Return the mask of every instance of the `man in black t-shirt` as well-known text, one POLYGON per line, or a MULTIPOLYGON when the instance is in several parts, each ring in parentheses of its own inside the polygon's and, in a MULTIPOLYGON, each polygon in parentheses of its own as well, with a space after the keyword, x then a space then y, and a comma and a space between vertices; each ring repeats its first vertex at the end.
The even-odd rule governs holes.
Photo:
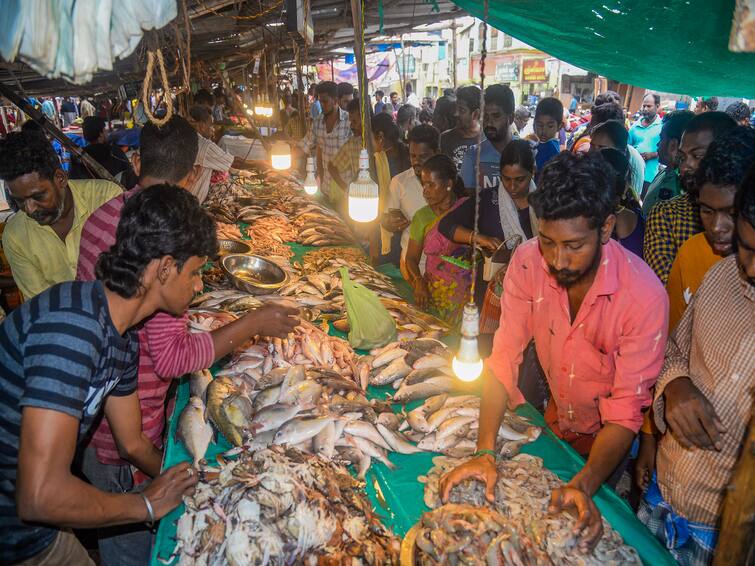
POLYGON ((441 152, 452 159, 459 170, 468 149, 479 142, 480 130, 480 112, 481 90, 475 86, 466 86, 458 89, 456 103, 456 126, 452 129, 442 133, 440 139, 441 152))
MULTIPOLYGON (((121 149, 107 142, 105 132, 105 120, 94 115, 84 118, 82 127, 83 135, 88 144, 82 151, 91 156, 128 190, 136 185, 137 179, 131 164, 121 149)), ((70 179, 86 179, 99 178, 86 168, 84 164, 76 158, 72 158, 69 174, 70 179)))

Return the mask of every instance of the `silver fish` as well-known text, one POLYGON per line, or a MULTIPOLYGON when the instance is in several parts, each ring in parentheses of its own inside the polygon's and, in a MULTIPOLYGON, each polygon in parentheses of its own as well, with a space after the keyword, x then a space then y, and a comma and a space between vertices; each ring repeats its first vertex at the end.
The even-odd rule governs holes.
POLYGON ((445 421, 438 426, 436 433, 436 442, 440 442, 444 438, 450 435, 455 435, 466 426, 470 425, 478 419, 478 417, 456 416, 445 421))
POLYGON ((376 368, 384 366, 390 363, 399 358, 405 357, 408 353, 407 351, 401 348, 394 348, 374 357, 372 361, 372 367, 376 368))
POLYGON ((250 424, 250 428, 257 434, 267 431, 276 430, 284 424, 296 416, 303 409, 300 405, 292 404, 276 403, 263 408, 255 414, 250 424))
POLYGON ((327 424, 333 420, 332 417, 299 417, 291 420, 283 425, 277 432, 274 438, 275 444, 299 444, 317 435, 327 424))
POLYGON ((205 417, 205 406, 200 397, 191 397, 188 403, 180 415, 177 430, 177 436, 184 444, 193 459, 194 466, 198 467, 200 462, 204 457, 213 435, 213 429, 205 417))
POLYGON ((398 431, 401 422, 399 417, 397 414, 390 412, 383 412, 378 415, 376 420, 376 424, 379 424, 390 430, 394 431, 398 431))
POLYGON ((330 421, 313 439, 313 443, 314 453, 328 459, 332 459, 335 449, 335 434, 336 434, 334 422, 330 421))
POLYGON ((435 354, 427 354, 416 361, 413 365, 413 369, 422 369, 446 367, 449 365, 449 360, 442 356, 435 354))
POLYGON ((365 454, 380 461, 391 470, 394 470, 396 467, 388 458, 385 450, 369 441, 368 439, 357 436, 345 435, 346 440, 365 454))
POLYGON ((197 372, 193 372, 190 377, 190 395, 193 397, 198 397, 206 404, 206 388, 213 379, 213 375, 206 369, 197 372))
POLYGON ((348 423, 344 428, 344 432, 353 436, 357 436, 368 439, 368 440, 386 450, 391 450, 391 446, 386 441, 380 433, 374 426, 367 422, 354 420, 348 423))
POLYGON ((433 395, 450 391, 453 387, 453 379, 449 377, 440 377, 432 378, 423 382, 413 385, 402 386, 393 397, 394 402, 404 404, 417 399, 426 398, 433 395))
POLYGON ((271 387, 260 392, 254 399, 253 407, 255 412, 259 412, 264 408, 278 402, 281 391, 281 387, 271 387))
POLYGON ((250 451, 255 451, 266 448, 272 444, 275 434, 276 430, 269 430, 255 435, 250 442, 246 445, 250 451))
POLYGON ((322 393, 323 386, 318 382, 309 380, 305 380, 296 384, 281 392, 278 403, 305 404, 312 404, 319 400, 322 393))
POLYGON ((402 358, 397 358, 379 372, 369 380, 371 385, 378 386, 383 386, 392 383, 396 380, 404 377, 411 372, 411 367, 406 364, 402 358))
POLYGON ((391 450, 404 454, 411 454, 421 452, 421 450, 407 441, 401 434, 391 430, 379 423, 376 425, 377 429, 390 447, 391 450))

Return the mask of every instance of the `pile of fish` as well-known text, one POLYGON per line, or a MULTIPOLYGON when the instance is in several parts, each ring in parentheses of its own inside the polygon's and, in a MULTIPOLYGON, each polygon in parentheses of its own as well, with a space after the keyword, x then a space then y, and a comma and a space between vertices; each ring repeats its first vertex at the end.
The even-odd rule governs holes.
MULTIPOLYGON (((441 453, 456 457, 464 457, 473 454, 476 449, 479 422, 480 398, 475 395, 450 396, 446 394, 438 394, 426 400, 423 404, 407 413, 405 421, 399 429, 403 431, 410 430, 405 434, 422 450, 441 453)), ((525 419, 507 411, 498 431, 496 449, 502 456, 510 458, 519 453, 522 446, 537 439, 541 431, 540 427, 533 425, 525 419)))
POLYGON ((179 417, 178 434, 198 467, 204 458, 213 434, 211 424, 233 445, 258 450, 274 444, 294 446, 300 450, 344 463, 354 464, 361 479, 375 458, 393 470, 393 465, 387 457, 390 451, 408 454, 420 452, 399 430, 401 419, 392 411, 389 403, 376 400, 368 401, 358 385, 328 368, 298 366, 273 369, 257 379, 246 373, 219 373, 214 379, 206 372, 197 372, 190 377, 190 401, 179 417))
POLYGON ((190 311, 222 311, 234 313, 244 313, 248 311, 263 306, 261 300, 245 292, 231 289, 220 289, 201 294, 194 298, 190 305, 190 311))
POLYGON ((237 319, 237 315, 231 312, 224 311, 219 309, 206 310, 200 309, 195 309, 190 311, 189 316, 189 325, 190 329, 201 332, 210 332, 220 328, 237 319))
POLYGON ((428 338, 392 342, 381 348, 371 350, 369 356, 362 356, 360 363, 369 365, 368 384, 379 387, 391 385, 397 390, 393 397, 393 402, 404 404, 450 391, 454 384, 450 353, 445 345, 437 339, 428 338))
POLYGON ((185 510, 177 524, 176 549, 172 557, 160 559, 166 563, 178 556, 180 566, 218 565, 243 566, 254 564, 283 566, 293 564, 317 565, 360 564, 375 566, 398 564, 399 540, 380 523, 363 491, 363 485, 338 464, 289 448, 273 447, 252 453, 243 450, 236 459, 225 462, 218 471, 205 473, 193 495, 184 498, 185 510))
POLYGON ((217 239, 242 240, 242 235, 238 226, 234 223, 216 222, 217 232, 217 239))
POLYGON ((512 561, 512 549, 515 553, 519 545, 516 534, 510 527, 506 518, 491 509, 460 504, 449 504, 433 511, 425 513, 416 527, 414 562, 417 566, 430 566, 438 564, 457 564, 487 566, 530 564, 512 561))
MULTIPOLYGON (((551 492, 563 484, 554 473, 544 468, 541 459, 527 454, 519 454, 510 459, 499 459, 496 464, 498 473, 493 510, 506 518, 506 524, 511 531, 508 537, 501 540, 490 550, 496 558, 485 562, 481 554, 479 564, 578 564, 588 566, 597 566, 607 564, 641 564, 639 557, 634 549, 624 544, 619 534, 603 519, 604 534, 591 555, 584 555, 578 550, 576 537, 573 532, 575 518, 566 511, 555 515, 548 513, 551 492)), ((440 456, 433 459, 434 467, 420 480, 425 482, 425 504, 435 510, 434 517, 442 516, 445 509, 454 510, 452 505, 441 506, 439 487, 441 477, 467 460, 440 456)), ((449 499, 450 504, 472 505, 477 508, 492 506, 486 499, 483 483, 477 480, 467 480, 452 489, 449 499)), ((422 539, 422 552, 430 556, 448 551, 448 548, 465 547, 469 533, 465 525, 461 530, 445 533, 445 538, 429 541, 422 539)), ((421 546, 419 536, 416 545, 421 546)), ((436 564, 431 561, 424 564, 436 564)))

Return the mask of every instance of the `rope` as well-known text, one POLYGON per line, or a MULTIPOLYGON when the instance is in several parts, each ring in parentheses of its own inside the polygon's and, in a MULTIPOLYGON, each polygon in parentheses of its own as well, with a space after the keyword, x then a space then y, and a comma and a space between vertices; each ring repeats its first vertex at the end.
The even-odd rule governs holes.
POLYGON ((220 17, 236 20, 255 20, 270 13, 283 4, 283 0, 278 0, 276 3, 256 14, 251 16, 239 16, 227 15, 217 11, 214 9, 206 5, 203 0, 198 0, 199 6, 220 17))
POLYGON ((362 148, 367 149, 366 140, 365 116, 369 111, 368 105, 367 90, 366 53, 365 54, 366 48, 364 36, 365 18, 364 14, 365 10, 365 0, 361 0, 361 51, 363 79, 362 86, 362 92, 359 93, 363 103, 361 106, 361 122, 362 130, 361 134, 362 140, 362 148))
POLYGON ((142 102, 144 106, 144 111, 147 116, 156 126, 160 127, 168 122, 173 117, 173 103, 163 57, 161 50, 147 51, 147 69, 142 91, 142 102), (166 104, 166 113, 165 117, 160 119, 155 117, 151 111, 149 101, 149 94, 151 90, 152 82, 152 78, 155 62, 155 57, 159 64, 161 78, 166 104))
MULTIPOLYGON (((472 236, 472 278, 470 290, 470 304, 474 304, 475 300, 475 296, 477 272, 477 262, 479 219, 481 194, 482 187, 480 187, 480 164, 482 149, 483 128, 481 127, 479 135, 479 143, 477 147, 476 164, 476 192, 475 207, 474 228, 472 236)), ((484 105, 485 65, 487 53, 487 30, 488 8, 488 0, 484 0, 483 38, 482 43, 480 65, 480 87, 481 91, 480 112, 484 124, 484 105)))

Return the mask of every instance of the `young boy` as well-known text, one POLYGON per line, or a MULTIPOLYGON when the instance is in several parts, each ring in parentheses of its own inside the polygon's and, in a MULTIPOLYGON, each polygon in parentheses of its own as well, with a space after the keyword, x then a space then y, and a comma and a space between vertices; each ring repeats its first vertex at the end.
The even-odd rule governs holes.
POLYGON ((534 125, 534 129, 538 139, 535 157, 538 177, 547 163, 560 152, 560 144, 558 138, 558 134, 563 122, 563 104, 556 98, 551 97, 542 99, 538 104, 535 113, 534 125))

